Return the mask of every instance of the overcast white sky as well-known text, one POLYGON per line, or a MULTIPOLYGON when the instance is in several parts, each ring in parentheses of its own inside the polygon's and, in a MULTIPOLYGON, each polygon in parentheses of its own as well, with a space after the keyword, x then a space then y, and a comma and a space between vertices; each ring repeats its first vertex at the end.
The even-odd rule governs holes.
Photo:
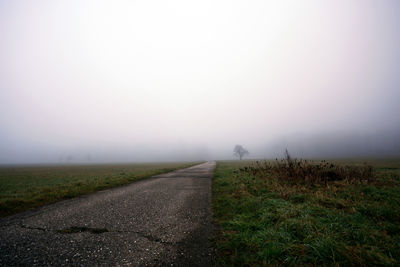
POLYGON ((271 157, 288 146, 301 155, 347 155, 371 152, 381 154, 399 154, 400 112, 400 0, 387 0, 221 1, 165 1, 61 1, 53 0, 31 1, 0 0, 0 163, 58 162, 71 161, 138 161, 231 158, 234 145, 241 144, 250 150, 252 157, 271 157))

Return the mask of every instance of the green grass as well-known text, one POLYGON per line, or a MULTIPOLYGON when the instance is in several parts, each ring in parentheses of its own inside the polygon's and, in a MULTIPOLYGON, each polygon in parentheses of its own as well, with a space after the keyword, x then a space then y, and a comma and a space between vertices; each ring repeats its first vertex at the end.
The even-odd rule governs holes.
POLYGON ((0 217, 2 217, 61 200, 95 192, 101 190, 127 184, 150 176, 175 170, 181 168, 187 167, 200 163, 184 163, 157 163, 135 164, 103 165, 86 165, 42 166, 7 166, 0 167, 0 217))
POLYGON ((314 185, 285 183, 277 177, 262 177, 238 171, 241 167, 248 166, 250 162, 218 162, 213 183, 213 206, 214 218, 220 227, 219 235, 216 239, 217 255, 217 266, 276 266, 280 265, 295 266, 400 266, 400 159, 381 160, 356 160, 336 161, 340 163, 360 164, 365 161, 372 165, 376 174, 376 179, 371 182, 349 183, 345 181, 337 181, 324 185, 318 184, 314 185))

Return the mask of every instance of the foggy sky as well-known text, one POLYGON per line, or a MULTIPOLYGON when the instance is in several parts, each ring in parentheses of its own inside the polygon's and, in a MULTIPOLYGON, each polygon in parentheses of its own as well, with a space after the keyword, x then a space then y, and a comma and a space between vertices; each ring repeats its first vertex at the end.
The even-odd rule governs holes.
POLYGON ((233 147, 239 143, 249 150, 252 158, 279 157, 286 147, 296 156, 313 157, 372 156, 400 155, 400 34, 400 2, 396 0, 355 0, 197 1, 114 1, 0 0, 0 164, 21 163, 164 161, 179 160, 231 159, 233 147))

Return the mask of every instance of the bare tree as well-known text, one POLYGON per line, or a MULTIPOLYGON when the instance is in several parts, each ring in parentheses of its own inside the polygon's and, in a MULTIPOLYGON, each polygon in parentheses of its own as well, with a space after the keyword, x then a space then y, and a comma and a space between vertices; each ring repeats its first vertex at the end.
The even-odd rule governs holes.
POLYGON ((241 161, 243 157, 244 156, 249 154, 249 151, 244 148, 240 145, 237 145, 234 147, 233 154, 236 156, 240 158, 241 161))

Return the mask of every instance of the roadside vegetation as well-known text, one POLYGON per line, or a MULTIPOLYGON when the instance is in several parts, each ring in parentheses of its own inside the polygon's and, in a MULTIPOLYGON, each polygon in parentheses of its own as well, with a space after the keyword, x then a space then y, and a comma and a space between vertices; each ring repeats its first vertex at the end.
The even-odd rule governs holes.
POLYGON ((138 164, 100 165, 75 165, 53 166, 7 166, 0 167, 0 217, 2 217, 61 200, 95 192, 101 190, 123 185, 155 175, 194 165, 200 163, 184 163, 154 163, 138 164))
POLYGON ((213 207, 214 217, 220 229, 216 239, 217 253, 217 266, 277 266, 281 265, 296 266, 300 265, 325 266, 400 266, 400 159, 384 159, 368 160, 367 165, 361 160, 310 161, 294 159, 287 153, 283 160, 253 162, 249 161, 218 162, 213 183, 213 207))

